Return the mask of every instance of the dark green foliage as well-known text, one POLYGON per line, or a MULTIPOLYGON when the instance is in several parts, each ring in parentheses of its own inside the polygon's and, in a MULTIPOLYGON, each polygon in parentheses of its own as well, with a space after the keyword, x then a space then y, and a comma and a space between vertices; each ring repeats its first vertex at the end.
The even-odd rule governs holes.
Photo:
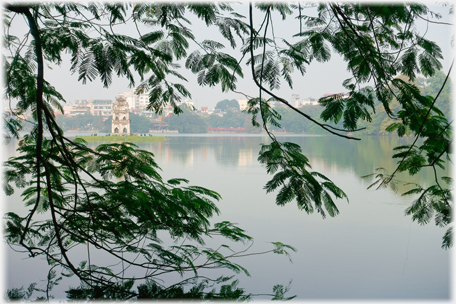
MULTIPOLYGON (((218 194, 205 188, 187 185, 187 181, 179 179, 163 181, 151 154, 128 143, 101 145, 92 151, 81 140, 73 141, 65 137, 53 113, 65 99, 44 78, 44 66, 48 63, 61 64, 64 52, 71 56, 71 70, 83 83, 99 78, 104 87, 109 87, 114 77, 124 77, 141 92, 149 91, 148 109, 160 114, 165 104, 173 106, 175 114, 168 119, 181 132, 205 132, 207 126, 203 120, 180 106, 182 99, 192 95, 180 81, 187 81, 178 71, 178 60, 185 60, 185 66, 195 74, 201 86, 221 86, 222 91, 235 91, 238 78, 244 75, 241 66, 244 57, 259 91, 258 96, 249 96, 247 111, 255 128, 262 127, 273 142, 262 147, 259 160, 273 177, 265 186, 267 192, 278 191, 276 203, 283 205, 295 200, 299 209, 334 216, 339 212, 332 198, 346 198, 345 193, 321 173, 310 171, 310 162, 297 145, 279 142, 268 128, 281 129, 287 122, 284 110, 271 107, 270 102, 279 102, 320 130, 348 139, 358 139, 347 132, 374 132, 366 127, 373 121, 383 129, 415 137, 412 145, 396 147, 397 169, 391 174, 381 172, 375 175, 374 185, 394 187, 396 172, 407 172, 412 175, 426 168, 435 172, 435 182, 425 188, 418 185, 409 194, 418 194, 419 198, 406 212, 422 224, 428 223, 433 215, 438 226, 448 226, 451 222, 452 201, 450 184, 444 187, 435 167, 445 167, 450 160, 452 137, 451 124, 437 105, 446 92, 448 76, 442 81, 426 83, 423 90, 414 82, 419 74, 432 78, 441 67, 442 52, 438 46, 418 32, 416 22, 430 10, 423 4, 388 4, 324 3, 315 5, 316 15, 306 16, 296 5, 267 3, 249 4, 248 23, 227 4, 143 3, 136 4, 112 3, 90 4, 70 3, 6 4, 4 45, 8 52, 4 57, 5 100, 18 102, 11 117, 16 118, 30 110, 30 130, 21 140, 18 151, 22 154, 5 163, 4 191, 10 196, 16 188, 23 188, 23 202, 31 208, 25 216, 9 212, 5 217, 5 236, 10 245, 25 248, 31 256, 44 256, 51 266, 61 266, 63 276, 76 275, 84 285, 70 294, 74 298, 127 298, 139 295, 132 288, 134 278, 123 275, 125 269, 91 264, 88 254, 75 260, 68 253, 81 246, 100 249, 127 266, 150 270, 145 277, 152 285, 145 289, 169 296, 201 297, 202 282, 194 282, 192 292, 177 286, 169 288, 152 284, 160 275, 171 272, 198 274, 199 268, 224 268, 248 274, 247 270, 230 259, 238 255, 204 247, 204 237, 219 235, 231 241, 248 241, 249 237, 239 228, 227 221, 210 226, 210 217, 219 212, 214 202, 220 198, 218 194), (298 109, 275 93, 284 81, 289 87, 293 86, 292 72, 296 69, 304 76, 308 63, 329 61, 333 51, 343 57, 352 76, 342 83, 347 92, 320 99, 323 111, 318 113, 306 107, 298 109), (214 26, 233 48, 240 42, 240 59, 221 51, 226 43, 204 39, 200 42, 188 26, 187 13, 193 14, 208 26, 214 26), (283 20, 292 14, 300 20, 300 28, 290 29, 290 38, 278 39, 275 32, 273 14, 278 14, 283 20), (130 36, 115 32, 116 25, 132 21, 148 29, 130 36), (14 36, 10 28, 24 19, 29 30, 24 40, 14 36), (168 247, 162 244, 160 237, 163 232, 178 240, 192 241, 168 247), (196 43, 198 49, 188 55, 191 43, 196 43), (36 213, 48 215, 42 222, 36 219, 36 213), (254 8, 262 19, 254 20, 254 8), (134 73, 139 77, 139 84, 135 83, 134 73), (42 136, 47 130, 51 138, 42 136)), ((240 299, 244 296, 235 284, 224 285, 216 296, 240 299)), ((7 137, 16 136, 24 123, 6 118, 7 137)), ((275 242, 274 253, 284 254, 291 247, 275 242)), ((443 237, 443 248, 451 246, 451 229, 443 237)), ((30 297, 21 290, 15 290, 10 296, 18 298, 30 297)), ((275 299, 283 298, 284 286, 275 288, 275 299)), ((58 276, 50 275, 47 279, 54 284, 58 283, 58 276)))
POLYGON ((240 128, 251 127, 250 120, 246 125, 246 119, 249 120, 249 116, 247 113, 236 111, 231 110, 227 110, 222 117, 218 115, 214 114, 209 115, 207 118, 203 118, 209 127, 219 128, 217 127, 225 128, 240 128))
MULTIPOLYGON (((137 286, 136 296, 132 300, 143 301, 162 301, 166 299, 170 299, 185 301, 205 301, 224 300, 242 302, 251 300, 255 295, 250 293, 246 293, 243 288, 238 287, 238 280, 233 280, 233 277, 226 277, 222 276, 214 280, 209 279, 205 277, 193 277, 182 281, 166 288, 156 281, 149 280, 137 286)), ((104 289, 98 286, 93 288, 83 285, 66 291, 68 299, 73 301, 110 299, 111 300, 121 300, 132 299, 131 293, 132 284, 125 284, 114 289, 104 289)), ((284 296, 289 290, 289 286, 275 285, 273 288, 273 293, 268 295, 272 297, 272 300, 290 300, 296 296, 288 297, 284 296)))
MULTIPOLYGON (((251 298, 251 294, 245 294, 243 289, 237 287, 239 281, 235 280, 229 284, 221 285, 218 293, 215 288, 209 291, 204 290, 213 286, 215 282, 211 282, 204 278, 200 283, 196 278, 193 280, 185 281, 185 282, 177 284, 165 289, 154 282, 148 282, 139 286, 138 287, 138 300, 165 299, 175 299, 188 300, 193 299, 201 301, 220 300, 227 300, 246 301, 251 298), (190 283, 195 284, 187 291, 185 291, 184 287, 191 284, 190 283)), ((229 278, 223 278, 222 276, 220 283, 229 278)))
MULTIPOLYGON (((442 227, 448 226, 452 221, 452 197, 451 190, 442 188, 438 182, 437 184, 424 189, 419 186, 403 194, 406 195, 419 194, 418 198, 405 212, 406 215, 412 215, 412 219, 423 225, 428 224, 434 215, 436 225, 442 227)), ((450 227, 443 237, 442 248, 447 249, 452 246, 452 227, 450 227)), ((449 185, 451 182, 451 178, 443 177, 449 185)))
POLYGON ((267 192, 271 192, 280 189, 276 199, 277 205, 282 206, 296 199, 299 210, 304 210, 308 213, 312 213, 316 210, 325 218, 326 214, 324 208, 331 217, 336 216, 339 212, 331 196, 331 194, 338 198, 347 198, 344 192, 330 181, 326 176, 317 172, 309 172, 306 168, 310 168, 309 160, 302 154, 299 146, 295 144, 287 142, 282 143, 274 142, 269 145, 263 145, 260 151, 259 162, 266 166, 268 174, 275 174, 271 181, 266 184, 265 188, 267 192))
MULTIPOLYGON (((137 115, 133 113, 129 113, 130 123, 130 127, 131 133, 148 133, 153 127, 150 118, 143 116, 137 115)), ((111 131, 110 129, 108 133, 112 132, 111 131)), ((112 117, 111 120, 112 122, 112 117)))
MULTIPOLYGON (((44 221, 30 221, 31 216, 23 218, 13 213, 8 213, 5 234, 7 241, 13 243, 24 243, 33 256, 44 255, 51 259, 53 265, 59 265, 68 271, 75 273, 84 281, 99 284, 103 289, 103 296, 112 288, 114 294, 107 297, 124 297, 117 294, 121 288, 110 283, 110 278, 121 279, 109 267, 83 263, 77 268, 56 254, 62 246, 68 251, 80 244, 89 243, 115 257, 118 249, 125 253, 123 261, 133 267, 140 266, 133 260, 127 259, 128 254, 140 255, 143 260, 140 268, 152 270, 150 278, 169 272, 185 273, 190 271, 196 275, 199 268, 227 268, 235 272, 249 273, 241 266, 232 262, 220 251, 202 246, 204 236, 219 235, 233 241, 247 241, 252 239, 243 230, 227 221, 210 226, 209 219, 220 212, 213 201, 221 198, 216 192, 198 186, 186 186, 188 181, 181 179, 163 181, 157 171, 158 167, 154 161, 152 152, 137 149, 133 144, 102 144, 92 151, 81 142, 66 144, 76 164, 77 171, 67 168, 65 156, 58 152, 59 147, 54 141, 44 139, 41 154, 48 161, 46 174, 50 177, 45 181, 40 181, 40 191, 34 181, 39 171, 36 167, 36 144, 26 140, 21 141, 19 151, 23 155, 6 162, 5 181, 9 194, 13 194, 12 182, 19 188, 25 188, 22 194, 24 201, 35 208, 36 212, 52 214, 52 219, 44 221), (168 247, 162 246, 158 235, 160 231, 166 231, 172 238, 197 242, 192 244, 168 247), (78 172, 84 172, 92 180, 86 181, 81 178, 78 172), (23 183, 29 173, 33 174, 30 183, 23 183), (54 227, 60 228, 56 239, 54 227), (204 260, 199 264, 194 260, 199 257, 204 260), (143 246, 134 245, 140 239, 143 246), (113 177, 122 180, 112 181, 113 177), (93 173, 102 177, 97 179, 93 173)), ((74 290, 72 296, 77 297, 81 290, 74 290)))
MULTIPOLYGON (((9 14, 20 14, 24 16, 30 29, 31 43, 24 48, 21 41, 8 33, 4 40, 12 54, 4 59, 6 98, 17 100, 17 107, 12 115, 13 119, 27 111, 32 112, 30 133, 21 138, 18 150, 20 156, 9 160, 5 165, 4 189, 9 196, 18 188, 23 188, 22 196, 25 205, 31 208, 25 217, 11 212, 5 215, 5 238, 11 245, 24 247, 32 257, 44 256, 52 267, 48 277, 49 286, 57 285, 60 279, 53 269, 59 266, 63 276, 76 275, 86 287, 70 291, 70 298, 128 298, 138 295, 131 289, 136 279, 124 275, 125 269, 136 267, 149 272, 142 280, 156 278, 173 271, 181 275, 190 272, 197 277, 200 268, 225 268, 248 275, 248 270, 230 260, 239 255, 224 244, 217 250, 204 246, 204 238, 217 235, 230 241, 241 242, 252 240, 242 229, 227 221, 210 225, 209 219, 219 211, 213 201, 221 199, 217 193, 202 187, 185 185, 189 182, 181 179, 162 180, 152 154, 129 143, 100 145, 94 150, 87 147, 82 139, 71 140, 65 137, 59 123, 71 124, 53 116, 54 109, 62 110, 60 104, 64 99, 43 77, 44 62, 61 63, 64 51, 71 56, 71 70, 84 83, 99 77, 105 87, 110 85, 114 76, 124 76, 135 86, 132 69, 141 77, 138 92, 150 90, 148 107, 160 113, 165 104, 171 104, 176 114, 184 112, 182 118, 199 119, 178 106, 182 97, 190 97, 188 90, 179 83, 170 82, 170 76, 186 81, 175 69, 174 61, 187 57, 188 40, 194 40, 193 33, 180 22, 187 22, 184 13, 187 8, 209 24, 219 26, 224 36, 234 45, 231 35, 232 30, 239 36, 246 31, 246 26, 234 19, 222 17, 215 5, 169 4, 107 4, 93 4, 7 5, 7 20, 12 20, 9 14), (137 38, 115 33, 111 26, 117 22, 126 22, 132 8, 133 20, 156 29, 137 38), (94 265, 90 259, 91 251, 102 251, 120 262, 123 266, 94 265), (182 245, 167 246, 160 243, 163 232, 182 245), (82 246, 87 247, 87 255, 74 258, 73 251, 82 246), (37 213, 48 215, 42 222, 35 219, 37 213), (50 132, 50 139, 43 136, 44 130, 50 132), (102 23, 107 20, 109 31, 102 23)), ((242 76, 235 60, 228 55, 216 51, 222 44, 205 40, 201 46, 213 53, 218 63, 205 62, 205 67, 210 69, 207 79, 212 85, 221 80, 225 88, 232 88, 233 78, 230 71, 242 76)), ((242 293, 233 285, 222 287, 219 297, 240 297, 242 293)), ((22 125, 8 119, 7 124, 11 136, 16 136, 22 125)), ((205 132, 206 126, 202 120, 199 130, 182 129, 182 132, 205 132)), ((21 290, 13 290, 11 296, 26 299, 21 290)), ((89 125, 87 116, 76 117, 83 126, 89 125)), ((227 5, 220 5, 220 11, 230 10, 227 5)))
POLYGON ((67 117, 60 114, 56 115, 56 122, 61 126, 63 130, 77 130, 86 131, 93 130, 97 131, 102 129, 105 123, 103 121, 103 117, 89 114, 91 113, 87 113, 85 114, 71 117, 67 117))
POLYGON ((19 139, 19 132, 22 128, 22 126, 21 122, 16 119, 18 118, 12 117, 6 113, 3 114, 4 130, 4 138, 6 143, 10 143, 8 142, 13 138, 19 139))
POLYGON ((374 111, 375 111, 373 95, 372 89, 366 88, 359 92, 353 92, 350 96, 346 97, 342 95, 337 94, 330 97, 320 99, 319 101, 325 108, 320 116, 325 121, 330 120, 337 124, 343 116, 343 127, 348 130, 353 130, 357 128, 357 121, 360 119, 370 122, 372 119, 367 107, 368 106, 374 111))
POLYGON ((444 113, 447 118, 452 118, 452 83, 448 81, 441 92, 440 91, 442 86, 445 80, 446 76, 443 72, 439 71, 432 77, 428 78, 417 78, 416 83, 421 90, 422 90, 423 94, 434 97, 436 97, 438 93, 439 95, 438 99, 436 103, 436 107, 440 109, 444 113))
POLYGON ((227 99, 220 101, 216 104, 215 109, 218 109, 222 111, 226 111, 229 109, 235 109, 239 111, 240 110, 239 103, 234 99, 230 100, 227 99))
MULTIPOLYGON (((112 300, 117 301, 121 300, 138 301, 162 301, 166 299, 183 300, 210 301, 219 300, 240 301, 238 302, 250 301, 257 295, 250 293, 246 293, 244 289, 238 287, 239 281, 233 280, 233 276, 228 277, 222 276, 216 279, 211 279, 203 276, 189 278, 167 287, 154 280, 148 280, 134 287, 134 281, 130 280, 122 284, 114 284, 108 288, 97 285, 91 287, 84 283, 77 287, 71 287, 66 292, 68 301, 87 301, 112 300), (138 291, 133 291, 135 287, 138 291)), ((53 297, 38 297, 33 300, 31 297, 34 291, 45 292, 47 291, 35 288, 36 283, 32 283, 26 292, 22 287, 18 289, 11 289, 7 291, 6 298, 8 301, 46 301, 53 297)), ((270 296, 272 300, 291 300, 297 296, 286 297, 290 287, 291 281, 288 286, 276 285, 273 287, 272 294, 261 294, 264 296, 270 296)), ((51 286, 55 285, 52 281, 51 286)))
POLYGON ((19 288, 15 288, 8 290, 7 291, 5 297, 7 299, 10 301, 22 301, 20 302, 26 301, 30 299, 35 289, 36 283, 32 283, 27 289, 25 292, 23 289, 23 287, 19 288))
MULTIPOLYGON (((264 150, 260 156, 270 173, 279 169, 274 157, 281 157, 288 162, 288 158, 283 156, 286 152, 268 130, 269 123, 278 127, 282 124, 275 120, 277 116, 268 109, 267 103, 261 99, 261 93, 269 95, 271 99, 279 101, 330 133, 349 138, 341 133, 351 131, 361 131, 358 127, 368 128, 376 111, 382 115, 374 118, 386 132, 397 131, 398 136, 411 135, 415 137, 413 144, 407 147, 399 147, 393 158, 399 159, 397 169, 390 175, 378 175, 374 184, 393 186, 395 173, 405 171, 412 175, 428 167, 435 172, 435 185, 431 186, 434 203, 424 209, 416 208, 409 209, 408 214, 414 215, 414 219, 427 223, 430 212, 445 210, 437 213, 442 214, 452 209, 452 201, 446 194, 448 190, 440 184, 436 169, 445 167, 444 157, 450 160, 451 139, 452 135, 450 123, 438 107, 440 96, 449 81, 441 75, 441 80, 431 96, 423 94, 414 82, 418 73, 432 78, 441 68, 442 51, 438 45, 427 39, 416 30, 415 24, 418 17, 429 12, 428 8, 421 4, 394 4, 390 5, 321 3, 317 7, 317 16, 304 16, 299 12, 301 27, 295 37, 301 40, 286 45, 303 54, 309 64, 314 60, 325 62, 331 58, 331 47, 345 60, 352 77, 344 81, 343 85, 348 92, 322 98, 318 101, 324 108, 320 115, 322 120, 336 123, 343 122, 341 127, 329 126, 316 120, 306 113, 294 107, 273 92, 279 85, 278 60, 274 58, 277 47, 275 39, 268 40, 269 15, 274 9, 273 5, 267 4, 260 7, 265 17, 261 30, 262 34, 254 32, 252 6, 250 6, 251 27, 250 46, 245 48, 245 53, 250 52, 250 62, 255 81, 260 90, 260 98, 251 98, 248 111, 253 115, 253 124, 258 124, 255 119, 259 114, 266 130, 275 144, 264 150), (369 80, 375 84, 373 88, 363 87, 369 80), (261 49, 261 53, 254 54, 254 49, 261 49), (387 121, 384 113, 392 120, 387 121), (375 105, 381 103, 382 109, 375 105)), ((284 204, 296 198, 299 206, 305 206, 296 195, 302 185, 315 185, 307 190, 313 197, 302 200, 307 202, 313 200, 320 206, 318 186, 304 172, 300 173, 301 183, 296 182, 293 178, 292 171, 284 170, 275 175, 266 187, 270 191, 282 186, 277 198, 277 204, 284 204)), ((444 236, 444 247, 448 246, 449 233, 444 236)), ((296 167, 300 169, 308 164, 300 162, 296 167)), ((447 226, 451 221, 443 221, 435 219, 447 226)), ((301 155, 294 155, 289 158, 299 159, 301 155)), ((313 210, 305 204, 307 212, 313 210)), ((371 128, 365 131, 371 133, 375 130, 371 128)))
POLYGON ((176 130, 180 133, 206 133, 208 127, 205 121, 201 117, 194 113, 188 111, 184 111, 181 115, 170 114, 172 115, 163 121, 168 122, 170 130, 176 130))

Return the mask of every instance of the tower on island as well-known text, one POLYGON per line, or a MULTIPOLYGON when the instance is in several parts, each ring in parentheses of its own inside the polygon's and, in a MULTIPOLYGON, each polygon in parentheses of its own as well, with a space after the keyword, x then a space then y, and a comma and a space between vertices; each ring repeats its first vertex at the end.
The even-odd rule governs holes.
POLYGON ((116 101, 113 106, 112 115, 113 113, 112 120, 112 134, 119 134, 126 135, 130 134, 130 128, 129 109, 129 105, 124 97, 121 96, 116 98, 116 101))

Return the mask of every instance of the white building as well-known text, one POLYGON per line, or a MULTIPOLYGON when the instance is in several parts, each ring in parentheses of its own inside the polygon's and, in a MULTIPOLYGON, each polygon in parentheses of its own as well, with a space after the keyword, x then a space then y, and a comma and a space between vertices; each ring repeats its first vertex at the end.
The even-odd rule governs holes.
POLYGON ((135 96, 137 96, 135 108, 142 109, 146 109, 149 102, 149 92, 145 92, 138 95, 135 96))
POLYGON ((186 104, 190 109, 194 109, 195 108, 194 103, 194 102, 188 99, 184 99, 181 103, 182 104, 186 104))
POLYGON ((111 116, 112 114, 112 100, 91 100, 89 101, 93 106, 93 113, 91 113, 92 115, 101 116, 106 116, 104 117, 111 116))
POLYGON ((300 107, 302 103, 301 102, 299 94, 292 94, 291 100, 290 103, 291 105, 297 108, 300 107))
POLYGON ((247 107, 248 100, 246 99, 240 99, 239 101, 238 99, 239 108, 240 106, 240 111, 242 111, 246 109, 247 107))
POLYGON ((149 102, 149 92, 142 93, 138 95, 139 94, 135 94, 136 88, 135 88, 131 91, 126 91, 118 95, 124 97, 129 107, 130 112, 135 110, 133 109, 142 109, 144 110, 147 106, 149 102))
POLYGON ((126 92, 119 94, 121 96, 125 98, 131 112, 134 108, 135 110, 136 101, 136 97, 137 97, 134 93, 134 91, 126 91, 126 92))
POLYGON ((314 98, 309 98, 305 100, 302 100, 301 104, 304 106, 305 105, 317 105, 319 104, 317 100, 314 98))

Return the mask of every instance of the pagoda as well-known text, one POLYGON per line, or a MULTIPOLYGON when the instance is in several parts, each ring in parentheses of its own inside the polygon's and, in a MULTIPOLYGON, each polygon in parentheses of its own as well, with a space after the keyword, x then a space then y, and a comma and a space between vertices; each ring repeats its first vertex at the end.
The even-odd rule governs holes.
POLYGON ((116 102, 113 104, 112 115, 112 134, 116 134, 129 135, 130 133, 129 105, 124 97, 121 96, 116 98, 116 102))

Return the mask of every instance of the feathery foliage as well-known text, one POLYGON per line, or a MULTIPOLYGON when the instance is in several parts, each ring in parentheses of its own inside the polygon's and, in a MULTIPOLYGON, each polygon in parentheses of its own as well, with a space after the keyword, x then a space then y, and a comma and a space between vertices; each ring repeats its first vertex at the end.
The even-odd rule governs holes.
MULTIPOLYGON (((44 78, 44 65, 48 63, 61 64, 64 52, 71 56, 71 70, 82 83, 99 79, 104 87, 109 87, 114 77, 124 77, 140 92, 149 92, 148 109, 160 113, 165 105, 173 105, 175 114, 183 113, 179 102, 192 94, 182 83, 187 80, 179 73, 180 61, 195 75, 200 86, 221 86, 222 92, 236 91, 236 82, 244 76, 242 60, 246 64, 258 89, 258 96, 248 96, 247 112, 252 116, 252 126, 264 128, 272 142, 262 146, 258 159, 274 177, 264 186, 267 192, 278 191, 276 201, 279 206, 296 200, 299 209, 334 216, 339 212, 334 200, 348 197, 324 174, 311 171, 309 160, 295 144, 278 141, 269 127, 280 127, 281 114, 269 105, 278 101, 328 133, 354 141, 360 122, 370 123, 377 100, 393 122, 386 131, 415 137, 413 144, 395 148, 398 166, 392 174, 379 171, 373 185, 395 187, 397 172, 407 172, 412 175, 424 169, 433 170, 436 182, 425 189, 419 185, 404 195, 420 195, 405 213, 424 225, 435 215, 436 225, 447 226, 452 223, 451 179, 438 176, 436 168, 449 164, 452 138, 451 124, 435 104, 447 82, 449 73, 435 97, 424 95, 414 82, 419 75, 432 76, 441 69, 442 52, 438 46, 417 30, 416 22, 431 13, 426 6, 418 3, 390 4, 324 3, 306 5, 310 14, 304 14, 300 5, 281 3, 249 4, 249 16, 242 16, 227 3, 214 4, 176 3, 90 3, 6 4, 4 28, 4 52, 5 100, 18 102, 9 116, 5 116, 6 138, 18 137, 24 112, 31 112, 32 130, 20 140, 19 156, 6 161, 4 190, 9 195, 21 187, 24 203, 32 208, 26 216, 7 213, 5 234, 8 242, 26 249, 31 256, 45 256, 50 265, 61 265, 65 275, 77 275, 83 285, 69 294, 71 298, 120 298, 176 295, 201 298, 208 282, 194 281, 192 292, 184 291, 180 285, 167 289, 159 285, 156 277, 169 272, 197 274, 201 268, 224 268, 248 274, 246 269, 230 260, 240 253, 228 254, 204 246, 204 237, 218 235, 233 241, 245 242, 250 240, 243 230, 228 222, 209 225, 209 218, 219 212, 215 203, 221 196, 203 187, 189 186, 184 179, 162 180, 152 154, 128 143, 103 145, 91 150, 83 141, 73 141, 65 137, 53 114, 66 99, 44 78), (291 74, 296 70, 305 76, 307 64, 329 61, 334 53, 342 57, 352 75, 342 83, 346 91, 319 99, 323 111, 318 119, 295 107, 276 92, 284 83, 292 88, 295 82, 291 74), (129 267, 138 267, 146 271, 142 278, 124 276, 125 270, 91 264, 90 248, 98 248, 129 267), (221 36, 220 41, 200 40, 192 31, 189 13, 218 30, 221 36), (292 17, 299 19, 299 28, 290 29, 291 38, 277 38, 275 31, 276 15, 283 20, 292 17), (166 232, 175 240, 190 240, 194 243, 167 248, 161 245, 160 232, 166 232), (21 17, 30 29, 22 40, 8 31, 21 17), (87 246, 87 260, 74 261, 68 251, 87 246), (135 24, 136 32, 130 35, 116 33, 116 27, 127 23, 135 24), (139 279, 146 280, 146 286, 132 291, 133 281, 139 279), (225 43, 238 52, 239 58, 223 50, 225 43), (45 221, 36 220, 37 212, 49 215, 45 221), (341 128, 328 124, 342 122, 341 128), (45 131, 50 132, 50 139, 43 136, 45 131)), ((208 300, 222 295, 244 299, 235 282, 222 286, 219 293, 204 293, 208 300)), ((274 243, 273 253, 286 254, 287 245, 274 243)), ((443 237, 443 248, 449 248, 451 244, 451 227, 443 237)), ((282 298, 285 290, 282 286, 275 289, 275 298, 282 298)), ((23 291, 15 289, 13 297, 26 297, 23 291)))

